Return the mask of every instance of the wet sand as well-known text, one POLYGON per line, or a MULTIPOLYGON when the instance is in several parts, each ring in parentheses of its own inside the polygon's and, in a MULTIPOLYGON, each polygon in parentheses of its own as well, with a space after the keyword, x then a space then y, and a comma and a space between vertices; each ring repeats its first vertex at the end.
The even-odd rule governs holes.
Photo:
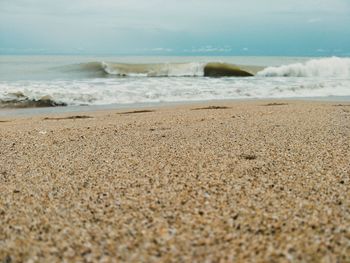
POLYGON ((98 262, 350 262, 350 104, 326 102, 276 101, 257 101, 253 102, 219 102, 157 108, 108 111, 14 118, 0 117, 0 262, 98 262))

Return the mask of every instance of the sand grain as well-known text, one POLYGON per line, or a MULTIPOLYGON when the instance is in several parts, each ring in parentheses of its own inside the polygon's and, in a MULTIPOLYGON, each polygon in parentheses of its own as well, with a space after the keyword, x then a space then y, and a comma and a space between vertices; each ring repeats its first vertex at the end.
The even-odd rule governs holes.
POLYGON ((222 111, 191 111, 195 107, 207 107, 211 105, 196 105, 157 109, 157 111, 146 114, 119 115, 114 112, 97 112, 89 115, 95 117, 77 121, 68 119, 63 122, 45 121, 39 116, 0 125, 0 262, 59 262, 65 261, 140 262, 195 262, 350 262, 350 113, 328 103, 288 102, 288 107, 261 107, 261 102, 224 103, 218 106, 231 107, 222 111))

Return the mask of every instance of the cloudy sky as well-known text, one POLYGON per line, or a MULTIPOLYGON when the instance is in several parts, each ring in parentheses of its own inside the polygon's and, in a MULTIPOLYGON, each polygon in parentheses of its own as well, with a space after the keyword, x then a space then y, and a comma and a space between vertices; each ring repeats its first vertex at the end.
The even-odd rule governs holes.
POLYGON ((350 56, 350 0, 212 0, 12 0, 0 0, 0 54, 49 54, 126 54, 143 55, 148 54, 161 55, 294 55, 327 56, 331 55, 350 56))

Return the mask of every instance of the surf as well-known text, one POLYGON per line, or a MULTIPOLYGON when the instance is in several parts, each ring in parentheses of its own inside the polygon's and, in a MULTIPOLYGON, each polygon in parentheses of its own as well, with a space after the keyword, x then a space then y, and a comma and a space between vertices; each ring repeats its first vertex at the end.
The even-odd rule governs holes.
POLYGON ((63 61, 61 65, 53 65, 56 58, 48 58, 48 64, 43 66, 38 79, 27 78, 26 71, 28 64, 23 65, 16 62, 17 69, 10 64, 8 68, 4 66, 0 71, 5 68, 9 72, 15 72, 21 79, 0 80, 0 108, 14 108, 35 107, 119 105, 130 104, 179 102, 184 101, 196 101, 230 99, 324 97, 343 97, 348 100, 350 93, 350 58, 331 57, 327 58, 283 58, 279 60, 274 58, 269 63, 250 58, 245 61, 234 58, 227 62, 209 62, 211 58, 201 61, 194 58, 193 62, 178 58, 172 58, 173 62, 169 63, 164 60, 151 63, 151 58, 144 59, 140 58, 129 59, 125 58, 109 58, 112 62, 106 62, 103 58, 87 58, 82 61, 70 59, 63 61))
POLYGON ((350 58, 331 57, 327 58, 314 59, 307 61, 303 63, 296 63, 287 65, 283 65, 276 67, 268 67, 257 73, 258 76, 265 77, 315 77, 338 78, 350 78, 350 58))

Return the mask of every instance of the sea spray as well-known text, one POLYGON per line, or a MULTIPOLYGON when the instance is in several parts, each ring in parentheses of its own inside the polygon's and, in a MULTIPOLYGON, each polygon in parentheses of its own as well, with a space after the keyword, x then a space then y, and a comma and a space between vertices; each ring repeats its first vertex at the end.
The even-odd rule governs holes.
POLYGON ((277 67, 268 67, 258 73, 258 76, 269 77, 277 77, 275 76, 284 77, 313 77, 336 78, 350 78, 350 58, 330 57, 332 58, 313 59, 308 61, 304 63, 297 63, 288 65, 284 65, 277 67))

